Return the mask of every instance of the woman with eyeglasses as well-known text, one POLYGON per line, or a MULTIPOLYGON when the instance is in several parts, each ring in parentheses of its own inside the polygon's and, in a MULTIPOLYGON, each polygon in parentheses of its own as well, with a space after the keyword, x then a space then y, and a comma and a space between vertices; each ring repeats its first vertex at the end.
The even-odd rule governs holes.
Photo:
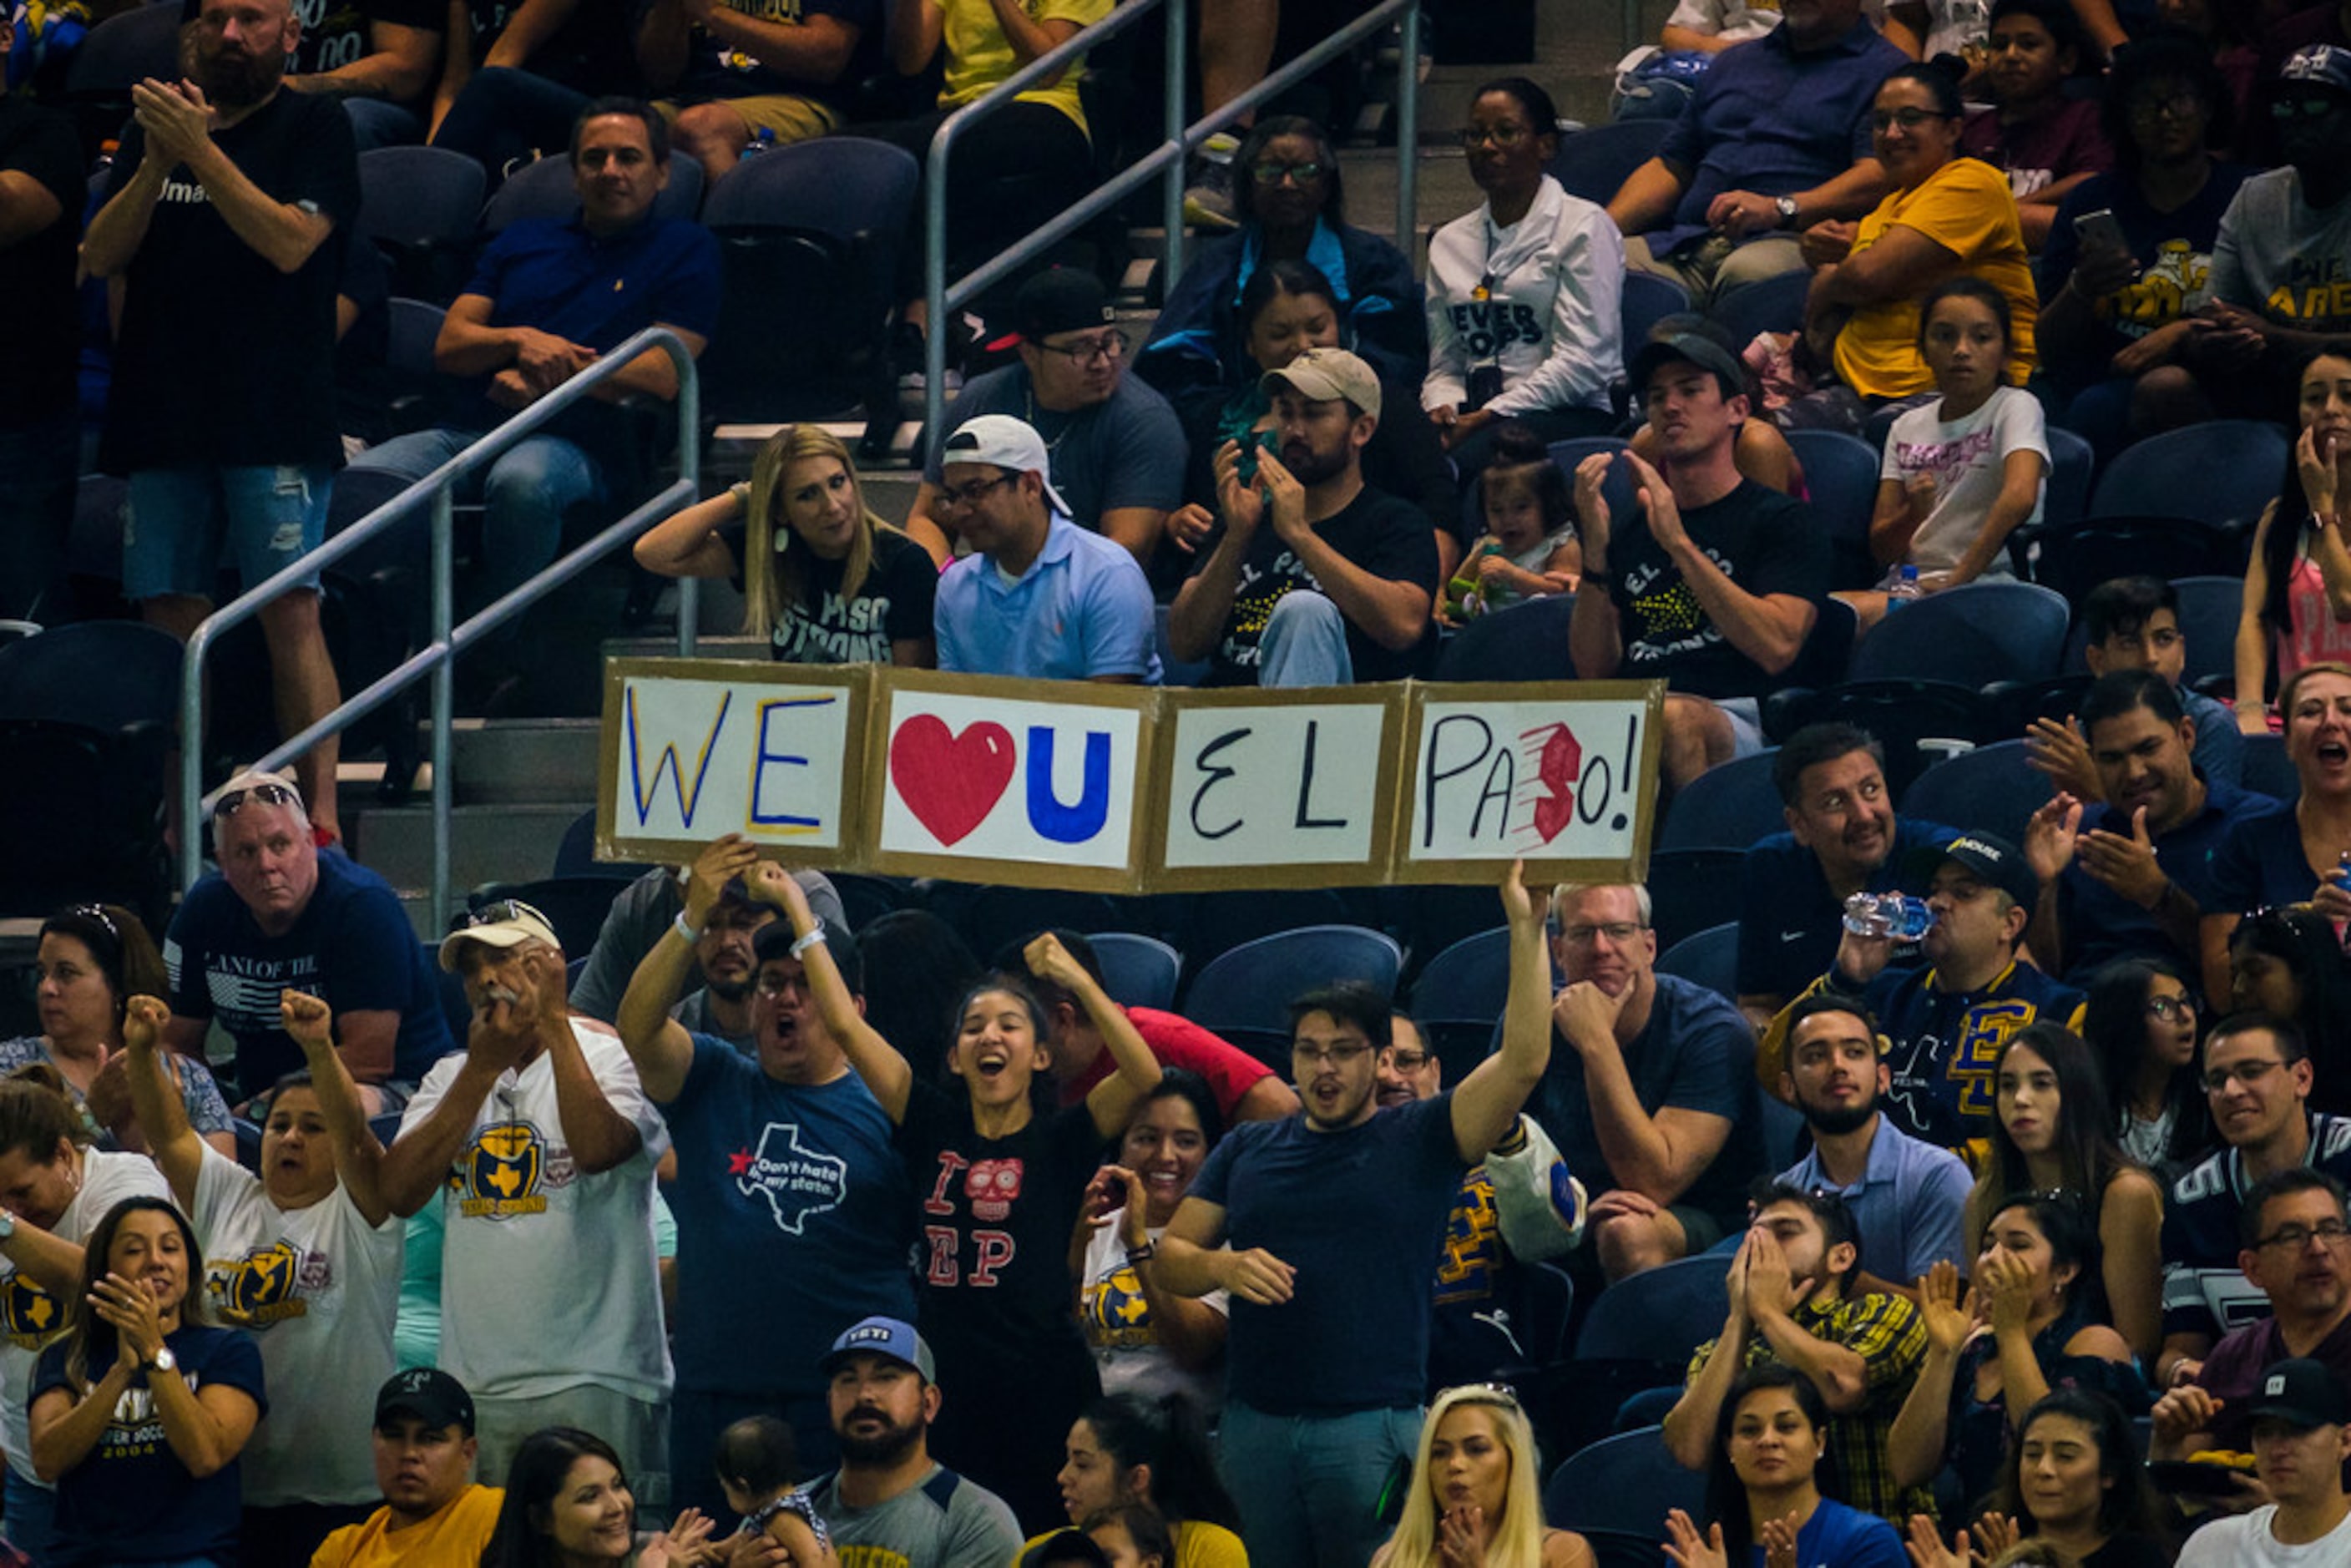
POLYGON ((2079 1568, 2168 1568, 2174 1555, 2164 1522, 2164 1507, 2141 1458, 2130 1419, 2113 1400, 2096 1393, 2064 1388, 2037 1402, 2026 1414, 2001 1471, 1998 1491, 1972 1529, 1960 1531, 1953 1547, 1946 1548, 1933 1521, 1920 1514, 1911 1520, 1907 1541, 1916 1568, 1970 1568, 1970 1563, 2001 1556, 2022 1541, 2035 1541, 2064 1552, 2079 1568))
POLYGON ((1732 1385, 1719 1419, 1706 1499, 1712 1523, 1703 1531, 1686 1511, 1675 1508, 1667 1520, 1665 1555, 1680 1568, 1791 1568, 1834 1563, 1839 1568, 1908 1568, 1901 1540, 1889 1523, 1823 1495, 1830 1416, 1810 1377, 1774 1362, 1746 1370, 1732 1385))
POLYGON ((2064 1194, 2013 1194, 1990 1214, 1971 1281, 1962 1300, 1957 1267, 1943 1260, 1919 1281, 1919 1301, 1929 1344, 1919 1373, 1888 1434, 1888 1463, 1897 1485, 1926 1485, 1949 1463, 1958 1475, 1962 1498, 1981 1497, 1995 1482, 2017 1416, 2058 1388, 2078 1387, 2105 1394, 2132 1413, 2144 1412, 2149 1402, 2128 1344, 2116 1330, 2090 1320, 2082 1303, 2084 1276, 2097 1267, 2096 1239, 2077 1198, 2064 1194))
POLYGON ((1815 361, 1832 371, 1834 380, 1784 406, 1776 417, 1782 427, 1829 427, 1858 433, 1873 412, 1890 403, 1912 403, 1935 392, 1934 380, 1920 347, 1918 300, 1935 286, 1967 272, 1992 283, 2010 302, 2007 381, 2022 385, 2033 368, 2036 298, 2017 205, 2005 175, 1958 151, 1964 107, 1953 76, 1933 65, 1911 65, 1895 70, 1878 89, 1872 113, 1874 149, 1893 189, 1855 225, 1824 222, 1805 229, 1801 246, 1815 269, 1805 310, 1804 340, 1815 361))
POLYGON ((2163 1190, 2151 1176, 2124 1155, 2113 1137, 2107 1099, 2094 1055, 2083 1040, 2063 1026, 2044 1020, 2027 1026, 2002 1044, 1993 1064, 1994 1114, 1989 1155, 1964 1213, 1964 1239, 1970 1251, 1980 1251, 1989 1218, 2017 1194, 2058 1191, 2078 1194, 2095 1218, 2099 1267, 2081 1279, 2081 1306, 2088 1321, 2111 1324, 2150 1365, 2161 1347, 2163 1190))
POLYGON ((1244 294, 1263 267, 1284 262, 1311 267, 1325 278, 1335 310, 1333 346, 1350 346, 1383 374, 1418 382, 1428 359, 1422 292, 1410 263, 1388 240, 1347 223, 1338 153, 1322 125, 1298 115, 1259 117, 1235 153, 1233 198, 1238 232, 1204 244, 1188 256, 1135 361, 1134 369, 1184 413, 1196 402, 1213 403, 1254 382, 1259 371, 1247 351, 1244 294))
POLYGON ((1622 236, 1601 207, 1568 193, 1545 169, 1558 150, 1557 111, 1547 91, 1525 78, 1489 81, 1474 94, 1462 140, 1471 175, 1487 198, 1479 209, 1444 225, 1430 240, 1427 273, 1430 351, 1421 401, 1466 481, 1492 459, 1493 427, 1505 418, 1522 422, 1546 442, 1608 433, 1616 424, 1609 387, 1624 372, 1620 299, 1625 265, 1622 236))
POLYGON ((636 540, 636 563, 661 577, 729 579, 746 597, 744 633, 766 639, 777 662, 820 664, 883 664, 925 669, 936 665, 931 612, 939 566, 947 554, 946 540, 926 521, 913 530, 890 527, 868 507, 847 444, 817 424, 794 424, 780 429, 761 446, 749 480, 665 518, 636 540))
MULTIPOLYGON (((2284 754, 2298 776, 2299 798, 2282 809, 2247 814, 2232 823, 2212 852, 2208 866, 2210 889, 2199 925, 2204 993, 2210 997, 2232 997, 2231 936, 2244 916, 2237 913, 2308 905, 2338 927, 2351 917, 2351 664, 2330 661, 2304 664, 2286 678, 2277 706, 2284 726, 2284 754)), ((2314 548, 2342 553, 2346 592, 2351 592, 2351 553, 2344 553, 2335 528, 2313 527, 2314 548)), ((2246 630, 2240 624, 2238 692, 2259 691, 2260 674, 2246 665, 2246 630)), ((2351 358, 2340 361, 2346 445, 2351 447, 2351 358)), ((2262 565, 2259 543, 2247 577, 2249 606, 2262 565)), ((2249 709, 2240 703, 2241 728, 2250 722, 2249 709)), ((2313 612, 2331 620, 2332 612, 2320 605, 2313 612)))
MULTIPOLYGON (((36 956, 36 1003, 43 1032, 0 1041, 0 1074, 37 1062, 52 1068, 81 1112, 92 1139, 99 1146, 141 1152, 148 1146, 131 1099, 121 1061, 126 1009, 133 995, 162 995, 167 986, 164 965, 152 937, 135 914, 120 905, 89 904, 59 910, 41 924, 36 956)), ((233 1157, 237 1150, 230 1110, 208 1067, 201 1061, 174 1053, 169 1064, 186 1123, 221 1154, 233 1157)))
POLYGON ((1596 1560, 1587 1541, 1573 1531, 1547 1528, 1542 1511, 1541 1460, 1531 1423, 1511 1390, 1498 1384, 1474 1384, 1445 1389, 1437 1395, 1424 1422, 1412 1474, 1395 1531, 1372 1560, 1372 1568, 1593 1568, 1596 1560))
POLYGON ((2125 1155, 2159 1175, 2178 1174, 2199 1158, 2213 1143, 2210 1116, 2198 1072, 2199 1007, 2179 967, 2165 957, 2140 956, 2114 960, 2094 973, 2087 987, 2082 1032, 2099 1067, 2116 1141, 2125 1155))

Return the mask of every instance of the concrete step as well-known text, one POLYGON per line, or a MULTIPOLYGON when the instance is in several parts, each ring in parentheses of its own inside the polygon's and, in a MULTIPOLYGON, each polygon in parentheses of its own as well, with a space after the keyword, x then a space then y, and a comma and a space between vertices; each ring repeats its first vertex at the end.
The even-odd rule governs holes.
POLYGON ((456 800, 465 805, 558 803, 593 799, 598 766, 599 721, 581 718, 536 718, 507 720, 459 719, 453 737, 452 768, 456 800))
MULTIPOLYGON (((452 811, 452 895, 460 900, 466 890, 490 881, 531 881, 549 876, 566 829, 593 800, 592 789, 576 800, 527 805, 509 804, 459 806, 452 811)), ((422 936, 438 936, 445 927, 446 911, 437 919, 425 919, 432 867, 432 821, 429 801, 396 807, 375 806, 362 812, 356 838, 362 862, 402 893, 422 936)))

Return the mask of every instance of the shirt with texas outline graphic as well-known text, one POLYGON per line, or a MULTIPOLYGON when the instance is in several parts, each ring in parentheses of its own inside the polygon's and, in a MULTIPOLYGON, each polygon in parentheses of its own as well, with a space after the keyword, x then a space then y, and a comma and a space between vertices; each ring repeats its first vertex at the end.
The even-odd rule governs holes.
POLYGON ((499 1220, 547 1211, 549 1192, 569 1186, 577 1176, 576 1164, 567 1145, 551 1145, 534 1122, 520 1118, 481 1125, 453 1165, 447 1184, 457 1197, 460 1216, 499 1220))
POLYGON ((727 1153, 728 1174, 743 1197, 764 1198, 779 1229, 793 1236, 803 1235, 808 1218, 837 1209, 847 1197, 848 1163, 838 1155, 803 1146, 799 1124, 770 1122, 763 1128, 757 1148, 727 1153))

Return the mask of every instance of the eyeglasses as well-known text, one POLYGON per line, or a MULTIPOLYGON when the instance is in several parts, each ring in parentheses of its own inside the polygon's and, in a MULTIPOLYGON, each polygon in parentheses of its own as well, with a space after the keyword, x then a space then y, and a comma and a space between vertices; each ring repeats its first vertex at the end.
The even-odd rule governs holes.
POLYGON ((941 486, 940 501, 942 505, 957 507, 975 507, 993 490, 1014 482, 1019 475, 1006 472, 992 479, 973 481, 961 486, 941 486))
POLYGON ((2284 1066, 2283 1060, 2273 1059, 2241 1062, 2206 1072, 2201 1079, 2207 1094, 2218 1095, 2226 1092, 2231 1082, 2249 1087, 2258 1082, 2269 1073, 2284 1066))
POLYGON ((1604 936, 1614 945, 1624 945, 1635 939, 1646 927, 1638 922, 1620 921, 1599 924, 1571 925, 1563 928, 1562 936, 1565 942, 1572 946, 1589 946, 1598 936, 1604 936))
POLYGON ((1318 1067, 1325 1065, 1343 1068, 1351 1066, 1372 1051, 1369 1041, 1337 1041, 1326 1045, 1305 1041, 1293 1043, 1291 1053, 1296 1063, 1318 1067))
POLYGON ((1458 1385, 1440 1392, 1439 1398, 1454 1397, 1456 1403, 1484 1403, 1497 1405, 1516 1412, 1521 1407, 1514 1391, 1510 1385, 1498 1382, 1486 1381, 1458 1385))
POLYGON ((1404 1073, 1416 1072, 1426 1067, 1431 1058, 1429 1051, 1391 1047, 1383 1056, 1384 1063, 1394 1071, 1404 1073))
POLYGON ((763 973, 755 983, 755 989, 759 996, 771 998, 779 998, 793 990, 812 995, 812 988, 804 971, 799 975, 786 975, 779 973, 763 973))
POLYGON ((528 903, 509 898, 492 901, 462 912, 451 922, 452 933, 496 925, 507 924, 528 917, 552 931, 553 925, 543 913, 528 903))
POLYGON ((1315 183, 1325 171, 1320 162, 1284 163, 1268 160, 1258 162, 1250 166, 1249 172, 1255 183, 1261 185, 1277 185, 1286 181, 1302 186, 1315 183))
POLYGON ((1906 131, 1914 130, 1929 121, 1952 118, 1938 111, 1911 107, 1890 110, 1873 110, 1870 117, 1871 125, 1876 130, 1881 131, 1898 126, 1906 131))
POLYGON ((2208 110, 2202 94, 2190 90, 2180 90, 2159 96, 2149 94, 2136 98, 2129 106, 2130 117, 2140 120, 2153 120, 2163 117, 2185 120, 2208 110))
POLYGON ((2323 1220, 2313 1226, 2285 1225, 2268 1236, 2257 1239, 2253 1245, 2258 1249, 2281 1249, 2294 1252, 2303 1251, 2314 1239, 2329 1249, 2339 1248, 2351 1241, 2351 1227, 2339 1220, 2323 1220))
POLYGON ((1124 330, 1113 329, 1073 343, 1057 344, 1040 342, 1037 346, 1043 351, 1066 357, 1080 364, 1102 361, 1115 361, 1123 358, 1129 345, 1129 340, 1124 330))
POLYGON ((2167 1022, 2180 1019, 2194 1019, 2199 1013, 2198 1004, 2193 998, 2183 995, 2151 998, 2146 1005, 2146 1010, 2149 1017, 2167 1022))
POLYGON ((243 788, 226 790, 217 797, 213 809, 213 815, 215 820, 232 816, 250 800, 256 800, 266 805, 280 806, 298 803, 299 796, 290 786, 280 782, 266 781, 243 788))
POLYGON ((1482 144, 1490 143, 1499 148, 1507 149, 1517 145, 1535 133, 1530 127, 1513 124, 1464 128, 1456 133, 1460 145, 1467 150, 1474 150, 1482 144))

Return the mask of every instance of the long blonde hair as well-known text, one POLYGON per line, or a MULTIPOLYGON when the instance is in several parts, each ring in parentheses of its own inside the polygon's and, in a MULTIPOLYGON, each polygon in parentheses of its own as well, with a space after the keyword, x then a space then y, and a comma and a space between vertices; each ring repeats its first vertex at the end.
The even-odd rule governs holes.
POLYGON ((1541 1568, 1545 1523, 1540 1490, 1539 1455, 1531 1423, 1514 1396, 1500 1385, 1478 1383, 1442 1390, 1430 1408, 1419 1437, 1412 1479, 1396 1531, 1376 1558, 1377 1568, 1430 1568, 1439 1561, 1439 1521, 1433 1489, 1431 1451, 1436 1433, 1450 1412, 1465 1406, 1477 1406, 1492 1412, 1495 1433, 1511 1459, 1501 1518, 1487 1521, 1491 1534, 1485 1568, 1541 1568))
POLYGON ((813 423, 784 426, 763 445, 754 465, 747 503, 744 565, 747 601, 745 633, 770 636, 782 609, 800 599, 807 590, 801 562, 810 552, 805 548, 778 549, 778 528, 789 535, 789 524, 780 517, 783 476, 792 464, 808 459, 832 457, 843 465, 863 525, 852 538, 843 567, 842 599, 856 599, 873 563, 875 533, 888 526, 867 506, 851 450, 838 436, 813 423))

